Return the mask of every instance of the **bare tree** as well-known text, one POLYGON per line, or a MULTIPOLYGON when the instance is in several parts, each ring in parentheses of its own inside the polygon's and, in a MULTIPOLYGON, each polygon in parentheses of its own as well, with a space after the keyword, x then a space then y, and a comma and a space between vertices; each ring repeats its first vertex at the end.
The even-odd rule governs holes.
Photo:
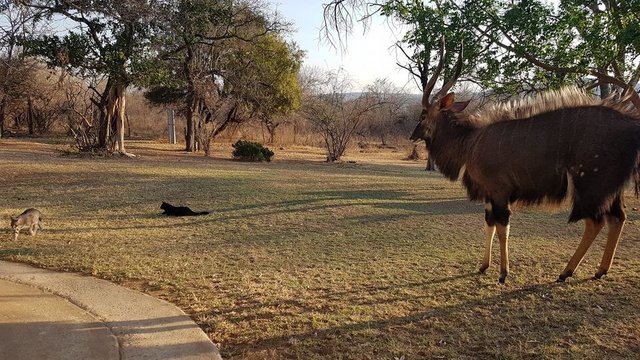
POLYGON ((380 102, 380 106, 378 107, 368 115, 366 125, 366 135, 379 140, 382 146, 388 146, 389 139, 401 137, 406 139, 406 135, 410 129, 406 125, 407 112, 409 111, 409 96, 402 89, 397 87, 387 79, 377 79, 365 89, 369 96, 374 97, 380 102))
MULTIPOLYGON (((18 107, 33 109, 29 90, 33 89, 27 85, 27 80, 34 80, 32 75, 36 70, 36 62, 25 60, 24 52, 20 42, 24 38, 32 35, 41 30, 38 26, 39 11, 21 6, 12 1, 0 1, 0 76, 2 80, 0 80, 0 138, 5 130, 5 120, 6 116, 17 111, 18 107)), ((34 133, 33 117, 29 117, 30 133, 34 133)))
POLYGON ((367 114, 381 105, 381 100, 367 93, 357 94, 348 92, 352 86, 351 82, 346 75, 343 70, 324 72, 307 72, 305 76, 322 75, 320 77, 303 81, 303 89, 308 91, 303 97, 303 110, 307 118, 316 130, 322 135, 327 152, 327 161, 332 162, 340 160, 347 148, 354 134, 362 130, 367 114))

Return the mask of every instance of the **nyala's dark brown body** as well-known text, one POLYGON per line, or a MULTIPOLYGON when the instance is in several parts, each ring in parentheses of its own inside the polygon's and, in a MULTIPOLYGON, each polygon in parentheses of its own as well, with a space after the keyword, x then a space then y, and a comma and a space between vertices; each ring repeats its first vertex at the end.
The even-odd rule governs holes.
POLYGON ((608 223, 609 228, 605 250, 596 278, 603 276, 610 268, 626 217, 622 205, 622 195, 627 184, 634 181, 637 193, 639 180, 640 120, 619 105, 609 104, 574 89, 544 94, 536 98, 473 115, 462 113, 468 103, 455 103, 453 92, 429 103, 428 98, 430 91, 425 90, 423 101, 423 118, 412 135, 412 140, 425 139, 436 165, 451 180, 461 179, 467 189, 470 199, 484 201, 486 226, 485 253, 480 271, 484 272, 490 265, 492 240, 496 231, 500 240, 501 264, 500 282, 504 282, 508 272, 508 245, 510 204, 517 202, 525 204, 558 203, 571 196, 572 209, 569 219, 572 223, 585 218, 585 233, 578 248, 560 276, 559 282, 572 275, 600 230, 608 223))
POLYGON ((569 186, 573 187, 572 209, 569 221, 573 222, 587 218, 602 219, 615 199, 621 194, 626 183, 637 175, 638 153, 640 146, 640 123, 629 116, 604 106, 589 106, 556 110, 525 119, 501 121, 479 128, 458 121, 453 113, 445 114, 436 126, 431 140, 430 153, 443 173, 452 180, 459 179, 461 167, 465 167, 462 179, 471 200, 489 200, 502 204, 521 202, 525 204, 558 203, 565 199, 569 186))

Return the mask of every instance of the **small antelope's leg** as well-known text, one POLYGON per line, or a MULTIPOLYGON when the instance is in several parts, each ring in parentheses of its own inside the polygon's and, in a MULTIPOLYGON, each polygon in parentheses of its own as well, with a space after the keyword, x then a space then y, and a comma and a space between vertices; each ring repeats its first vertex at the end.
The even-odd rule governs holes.
POLYGON ((572 276, 580 263, 583 259, 587 251, 604 225, 604 221, 588 218, 585 221, 585 230, 582 239, 575 252, 562 273, 560 275, 557 281, 562 283, 567 278, 572 276))
POLYGON ((492 211, 495 219, 497 235, 500 243, 500 252, 501 256, 500 261, 500 273, 499 282, 504 283, 509 271, 508 239, 510 227, 509 222, 510 214, 509 205, 502 206, 498 206, 494 203, 492 203, 492 211))
POLYGON ((492 211, 491 205, 488 201, 485 205, 485 231, 486 235, 485 242, 484 255, 482 265, 478 271, 483 274, 490 265, 491 261, 492 242, 496 231, 495 220, 492 211))
POLYGON ((30 227, 29 232, 31 236, 35 236, 37 232, 37 224, 36 226, 35 224, 30 227))
POLYGON ((620 199, 616 199, 612 205, 612 207, 609 211, 606 219, 608 226, 608 236, 600 266, 595 275, 595 279, 599 279, 603 276, 606 275, 612 264, 615 253, 626 218, 626 216, 622 207, 620 199))

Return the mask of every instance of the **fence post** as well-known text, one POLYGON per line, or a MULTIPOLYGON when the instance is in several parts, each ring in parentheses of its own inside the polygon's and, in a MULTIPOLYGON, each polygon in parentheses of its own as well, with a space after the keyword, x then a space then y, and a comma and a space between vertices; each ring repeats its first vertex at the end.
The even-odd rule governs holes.
POLYGON ((168 127, 169 143, 172 144, 177 144, 175 128, 174 115, 174 111, 173 109, 169 109, 168 111, 167 109, 168 127))

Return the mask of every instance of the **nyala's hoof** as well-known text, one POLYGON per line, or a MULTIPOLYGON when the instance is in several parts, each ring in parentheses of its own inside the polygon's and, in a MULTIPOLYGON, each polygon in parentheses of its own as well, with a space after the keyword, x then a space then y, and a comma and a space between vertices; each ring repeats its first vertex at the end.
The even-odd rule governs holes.
POLYGON ((602 278, 603 276, 607 274, 607 271, 599 271, 594 275, 593 279, 596 280, 598 280, 602 278))
POLYGON ((560 274, 557 280, 557 282, 563 282, 568 278, 573 276, 573 273, 571 272, 567 272, 569 273, 564 273, 560 274))
POLYGON ((484 265, 482 266, 481 266, 479 270, 479 274, 484 274, 486 270, 487 270, 489 266, 488 265, 484 265))

